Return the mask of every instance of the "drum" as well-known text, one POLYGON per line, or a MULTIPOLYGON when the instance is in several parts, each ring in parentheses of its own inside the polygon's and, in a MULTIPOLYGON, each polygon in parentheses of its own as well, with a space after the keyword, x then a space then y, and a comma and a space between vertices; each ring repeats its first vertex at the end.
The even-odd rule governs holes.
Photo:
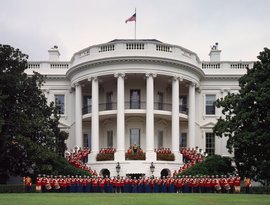
POLYGON ((46 189, 49 190, 52 188, 50 184, 49 183, 45 185, 46 189))
POLYGON ((226 183, 225 188, 226 191, 230 190, 230 187, 228 183, 227 185, 226 183))
POLYGON ((221 186, 219 185, 215 185, 215 189, 218 191, 222 190, 221 189, 221 186))

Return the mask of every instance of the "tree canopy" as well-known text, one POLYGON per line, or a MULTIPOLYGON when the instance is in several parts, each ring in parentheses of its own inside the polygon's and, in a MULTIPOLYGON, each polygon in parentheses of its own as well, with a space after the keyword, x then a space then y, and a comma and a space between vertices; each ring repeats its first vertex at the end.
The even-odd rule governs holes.
POLYGON ((223 137, 228 137, 227 146, 230 152, 234 152, 236 165, 239 173, 243 176, 253 177, 264 184, 269 185, 270 181, 270 134, 269 130, 270 126, 270 50, 265 47, 258 57, 259 61, 255 62, 253 68, 247 68, 247 73, 239 79, 239 84, 240 88, 239 93, 230 93, 225 97, 217 100, 216 103, 217 107, 221 107, 224 116, 220 117, 214 128, 214 131, 217 136, 223 137))
POLYGON ((8 45, 0 45, 0 163, 0 183, 5 183, 9 175, 17 175, 22 176, 31 173, 40 173, 49 171, 52 169, 50 166, 52 159, 56 159, 58 153, 63 154, 66 148, 64 141, 68 137, 67 133, 60 130, 58 126, 59 122, 59 117, 56 109, 53 103, 47 105, 47 100, 41 89, 44 82, 44 77, 36 72, 30 77, 24 72, 27 67, 27 60, 28 56, 22 53, 19 49, 15 49, 8 45))

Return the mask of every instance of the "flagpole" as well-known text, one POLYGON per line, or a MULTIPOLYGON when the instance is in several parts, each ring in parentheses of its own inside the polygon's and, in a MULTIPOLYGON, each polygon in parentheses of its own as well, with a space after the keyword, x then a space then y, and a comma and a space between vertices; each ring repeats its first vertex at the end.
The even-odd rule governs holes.
POLYGON ((135 13, 136 17, 135 22, 135 41, 136 39, 136 24, 137 20, 136 7, 135 9, 135 13))

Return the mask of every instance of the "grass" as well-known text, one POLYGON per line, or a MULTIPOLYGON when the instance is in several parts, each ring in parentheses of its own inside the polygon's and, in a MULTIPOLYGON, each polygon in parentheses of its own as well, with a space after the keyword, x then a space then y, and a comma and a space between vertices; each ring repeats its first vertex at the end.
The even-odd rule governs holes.
POLYGON ((181 204, 184 205, 226 205, 270 205, 270 195, 258 195, 252 194, 248 195, 244 194, 232 194, 234 195, 226 194, 111 194, 75 193, 66 194, 58 193, 35 193, 31 194, 25 193, 19 194, 0 194, 0 205, 48 205, 52 204, 59 205, 101 205, 143 205, 162 205, 160 204, 173 205, 181 204))

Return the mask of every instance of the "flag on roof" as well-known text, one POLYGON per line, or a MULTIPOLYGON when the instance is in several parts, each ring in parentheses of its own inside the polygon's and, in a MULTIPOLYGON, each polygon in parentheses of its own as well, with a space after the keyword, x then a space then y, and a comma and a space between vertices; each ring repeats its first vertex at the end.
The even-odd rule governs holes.
POLYGON ((126 23, 130 21, 136 21, 136 13, 135 13, 124 22, 126 23))

